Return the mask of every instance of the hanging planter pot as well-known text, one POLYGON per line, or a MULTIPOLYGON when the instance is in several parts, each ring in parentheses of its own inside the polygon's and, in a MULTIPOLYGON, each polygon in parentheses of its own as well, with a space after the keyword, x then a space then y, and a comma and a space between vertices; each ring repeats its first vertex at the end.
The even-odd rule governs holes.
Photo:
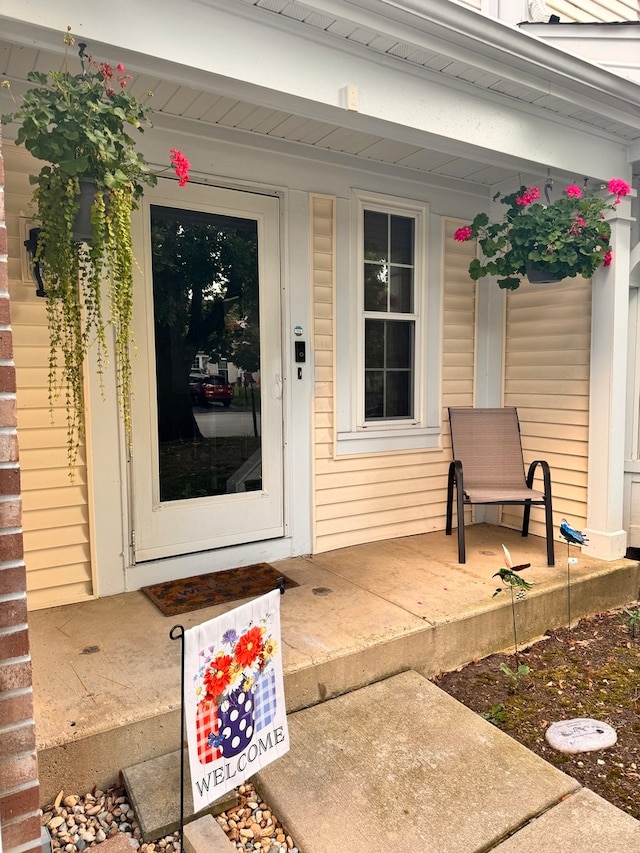
POLYGON ((459 228, 454 233, 454 240, 463 242, 476 238, 483 257, 474 257, 469 264, 469 276, 474 282, 488 275, 496 278, 498 286, 503 289, 516 290, 525 274, 534 283, 547 283, 577 276, 589 279, 600 266, 608 266, 612 263, 611 224, 605 219, 606 211, 615 211, 620 200, 632 191, 624 180, 615 178, 608 182, 609 199, 589 190, 586 179, 583 187, 573 184, 566 187, 561 197, 552 202, 549 194, 553 183, 549 177, 544 187, 547 204, 540 203, 540 187, 522 185, 518 191, 505 195, 498 193, 492 198, 499 201, 508 208, 497 221, 491 222, 487 211, 478 212, 470 224, 459 228), (530 254, 554 269, 554 274, 534 272, 527 266, 530 254))
POLYGON ((556 283, 562 280, 562 277, 549 271, 543 265, 536 265, 531 262, 527 261, 525 264, 527 277, 530 283, 535 284, 547 284, 556 283))
POLYGON ((91 243, 93 238, 93 230, 91 220, 91 211, 97 188, 96 181, 90 178, 83 178, 79 178, 80 190, 77 200, 79 204, 79 208, 74 220, 73 229, 73 236, 74 242, 82 242, 91 243))

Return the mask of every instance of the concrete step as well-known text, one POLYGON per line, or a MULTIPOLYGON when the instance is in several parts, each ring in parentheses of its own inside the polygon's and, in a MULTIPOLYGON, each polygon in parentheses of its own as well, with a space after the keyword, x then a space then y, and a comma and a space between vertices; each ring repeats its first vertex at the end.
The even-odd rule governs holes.
MULTIPOLYGON (((129 801, 135 811, 139 823, 143 841, 149 842, 175 832, 180 826, 180 763, 183 752, 179 750, 137 764, 123 770, 122 774, 129 801)), ((184 786, 183 819, 185 824, 205 815, 215 815, 238 804, 237 794, 233 791, 212 803, 208 808, 197 814, 194 811, 191 789, 191 778, 188 760, 185 750, 184 759, 184 786)))
MULTIPOLYGON (((408 671, 289 716, 291 749, 287 754, 261 771, 253 781, 303 853, 369 853, 373 850, 432 850, 441 853, 477 853, 494 850, 504 853, 600 853, 604 851, 640 849, 640 823, 592 793, 415 673, 408 671)), ((186 830, 185 845, 191 853, 208 853, 226 850, 216 822, 204 818, 186 830)), ((162 804, 176 795, 175 779, 155 774, 147 779, 145 798, 157 797, 162 804)), ((137 793, 131 800, 138 803, 142 797, 137 793)))

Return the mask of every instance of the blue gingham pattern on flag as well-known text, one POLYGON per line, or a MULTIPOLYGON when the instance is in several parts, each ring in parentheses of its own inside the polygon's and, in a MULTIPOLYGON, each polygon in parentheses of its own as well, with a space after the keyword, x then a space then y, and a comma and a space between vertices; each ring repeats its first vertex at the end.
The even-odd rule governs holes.
POLYGON ((255 719, 256 731, 260 731, 271 723, 275 717, 277 706, 275 675, 273 669, 270 668, 262 673, 256 680, 254 688, 255 708, 255 719))

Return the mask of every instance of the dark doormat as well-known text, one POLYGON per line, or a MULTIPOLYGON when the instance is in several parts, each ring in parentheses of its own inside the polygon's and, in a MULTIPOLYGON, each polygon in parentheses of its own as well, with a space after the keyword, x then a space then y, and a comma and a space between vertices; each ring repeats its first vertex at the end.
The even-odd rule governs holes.
POLYGON ((161 611, 165 616, 173 616, 220 604, 263 595, 278 587, 279 578, 284 578, 285 589, 297 587, 297 583, 267 563, 261 563, 224 571, 214 572, 142 587, 141 589, 161 611))

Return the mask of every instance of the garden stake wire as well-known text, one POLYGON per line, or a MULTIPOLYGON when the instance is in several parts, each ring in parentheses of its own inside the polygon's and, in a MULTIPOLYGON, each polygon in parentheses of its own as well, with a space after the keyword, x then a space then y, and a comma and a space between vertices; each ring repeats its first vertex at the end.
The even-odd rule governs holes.
POLYGON ((570 545, 567 540, 567 601, 568 623, 568 630, 571 630, 571 593, 570 570, 571 563, 570 552, 570 545))
POLYGON ((181 849, 184 849, 183 837, 184 821, 184 754, 185 718, 184 689, 185 665, 184 634, 185 628, 181 625, 175 625, 170 629, 169 636, 171 640, 180 640, 181 644, 181 689, 180 706, 181 710, 180 717, 180 794, 179 817, 179 828, 181 849))
MULTIPOLYGON (((525 596, 527 591, 532 587, 533 583, 527 581, 518 574, 518 572, 530 567, 530 563, 513 566, 513 562, 510 553, 504 544, 502 546, 504 554, 506 566, 499 569, 492 577, 500 577, 501 581, 509 588, 511 595, 511 602, 512 618, 514 638, 514 647, 516 670, 519 666, 519 653, 517 641, 517 631, 515 607, 516 598, 521 601, 525 596)), ((494 597, 503 591, 503 588, 497 588, 491 597, 494 597)))
POLYGON ((515 606, 514 587, 510 586, 511 601, 512 619, 513 630, 514 640, 514 654, 516 670, 518 669, 519 665, 519 651, 517 641, 517 632, 516 619, 515 606))
POLYGON ((568 630, 571 630, 571 604, 570 581, 570 568, 571 564, 570 551, 570 545, 573 544, 582 546, 589 541, 585 534, 570 525, 566 519, 562 519, 559 530, 560 534, 567 542, 567 596, 568 618, 568 630))

